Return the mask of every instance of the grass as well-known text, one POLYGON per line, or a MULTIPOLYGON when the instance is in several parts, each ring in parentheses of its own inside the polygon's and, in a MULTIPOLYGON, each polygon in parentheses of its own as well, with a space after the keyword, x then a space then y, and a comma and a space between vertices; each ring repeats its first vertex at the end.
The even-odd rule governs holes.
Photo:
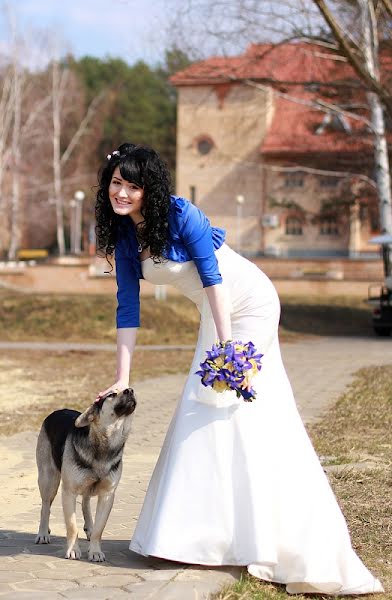
MULTIPOLYGON (((23 294, 0 290, 0 340, 5 341, 52 341, 109 343, 115 341, 115 317, 116 299, 111 296, 103 296, 23 294)), ((303 335, 372 335, 370 310, 362 300, 354 297, 332 297, 327 300, 323 297, 299 297, 282 297, 281 338, 286 341, 294 340, 303 335)), ((141 314, 142 326, 138 333, 138 344, 193 344, 197 336, 199 317, 197 309, 190 301, 182 297, 169 297, 168 302, 160 302, 151 297, 142 297, 141 314)))
MULTIPOLYGON (((351 535, 353 546, 367 566, 383 583, 386 593, 376 597, 381 599, 392 599, 392 476, 391 472, 392 458, 392 366, 361 369, 352 384, 330 412, 320 421, 307 427, 318 454, 330 457, 326 462, 341 466, 328 471, 330 481, 347 521, 351 535), (357 469, 358 457, 366 457, 369 465, 377 464, 377 468, 357 469)), ((283 587, 264 583, 244 573, 241 581, 213 596, 213 600, 281 600, 289 598, 283 587)), ((325 599, 331 600, 331 596, 315 595, 296 595, 297 600, 325 599)), ((363 600, 374 600, 374 595, 360 596, 363 600)), ((363 468, 368 463, 362 462, 363 468)))
MULTIPOLYGON (((115 341, 116 333, 115 319, 116 299, 111 296, 21 294, 0 291, 0 337, 2 341, 53 341, 110 343, 115 341)), ((167 302, 158 302, 152 297, 142 298, 142 308, 141 313, 142 325, 138 337, 138 344, 162 343, 193 344, 197 336, 199 318, 197 310, 191 302, 185 298, 173 297, 167 302)))
POLYGON ((364 299, 351 296, 334 296, 330 297, 310 296, 282 296, 281 301, 282 305, 281 326, 284 331, 294 334, 328 336, 373 336, 371 317, 371 309, 364 299))

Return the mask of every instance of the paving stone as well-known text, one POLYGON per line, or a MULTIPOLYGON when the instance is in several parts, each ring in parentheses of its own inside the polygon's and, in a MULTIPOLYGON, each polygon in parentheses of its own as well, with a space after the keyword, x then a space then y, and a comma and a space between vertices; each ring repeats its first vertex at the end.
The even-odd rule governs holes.
POLYGON ((0 583, 0 595, 3 594, 8 593, 6 592, 11 592, 12 588, 8 584, 4 583, 0 583))
POLYGON ((177 569, 163 569, 151 570, 145 571, 138 573, 143 580, 148 581, 169 581, 177 577, 182 571, 179 571, 177 567, 177 569))
POLYGON ((212 569, 208 567, 206 568, 188 568, 181 571, 177 574, 175 581, 210 581, 213 585, 216 581, 221 585, 228 583, 233 583, 239 579, 244 568, 238 567, 227 567, 212 569))
POLYGON ((90 587, 122 587, 127 585, 133 582, 139 582, 140 578, 130 573, 126 575, 118 575, 114 574, 110 575, 100 575, 83 579, 77 579, 80 586, 92 588, 90 587))
POLYGON ((38 591, 40 592, 32 591, 26 591, 20 592, 16 591, 12 591, 10 594, 1 595, 1 600, 55 600, 62 599, 65 597, 53 591, 48 592, 46 591, 38 591))
MULTIPOLYGON (((124 588, 129 592, 131 592, 130 597, 133 600, 148 600, 153 597, 159 598, 159 595, 161 591, 166 584, 162 582, 149 581, 147 582, 142 582, 136 583, 129 585, 124 588), (158 594, 158 596, 155 595, 158 594)), ((182 600, 186 600, 184 597, 182 600)))
POLYGON ((29 578, 35 578, 31 573, 26 573, 26 571, 8 571, 4 571, 0 572, 0 583, 11 584, 9 583, 22 582, 29 578))
POLYGON ((52 568, 48 567, 45 569, 37 569, 39 570, 30 569, 30 573, 34 575, 35 578, 40 579, 60 579, 66 577, 73 580, 76 580, 82 577, 91 577, 97 574, 97 572, 94 568, 90 568, 85 564, 79 561, 67 561, 68 568, 52 568))
POLYGON ((74 581, 62 579, 50 579, 36 579, 28 581, 21 583, 17 583, 13 584, 13 588, 17 591, 42 591, 46 592, 51 591, 56 592, 60 592, 63 590, 74 589, 78 588, 78 584, 74 581))
POLYGON ((66 598, 74 600, 129 600, 133 600, 133 596, 128 592, 122 590, 118 588, 113 587, 113 588, 100 588, 87 589, 85 588, 77 590, 66 591, 62 593, 62 598, 66 598))
POLYGON ((211 586, 211 582, 206 582, 201 580, 199 581, 181 581, 170 582, 164 587, 150 596, 151 600, 207 600, 208 596, 212 593, 219 591, 220 587, 219 585, 215 585, 211 586))

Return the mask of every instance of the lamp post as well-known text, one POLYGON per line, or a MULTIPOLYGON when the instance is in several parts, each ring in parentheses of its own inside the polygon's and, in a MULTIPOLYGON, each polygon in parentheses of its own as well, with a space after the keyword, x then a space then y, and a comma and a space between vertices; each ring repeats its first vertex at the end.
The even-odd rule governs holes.
POLYGON ((237 251, 240 255, 241 253, 241 228, 242 212, 242 208, 244 204, 245 200, 244 196, 242 195, 237 195, 236 198, 237 211, 236 222, 236 243, 237 251))
MULTIPOLYGON (((74 224, 74 243, 73 250, 74 254, 81 254, 82 223, 82 209, 83 201, 85 197, 85 193, 81 190, 77 190, 74 194, 74 215, 75 219, 74 224)), ((71 246, 72 248, 72 241, 71 246)))

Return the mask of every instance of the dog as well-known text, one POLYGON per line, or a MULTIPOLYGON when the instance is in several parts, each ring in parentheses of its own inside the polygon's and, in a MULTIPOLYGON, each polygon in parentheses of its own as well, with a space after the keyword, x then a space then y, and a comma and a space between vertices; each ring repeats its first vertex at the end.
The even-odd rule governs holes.
POLYGON ((38 438, 36 452, 38 472, 38 482, 42 503, 39 530, 35 540, 36 544, 50 544, 49 518, 51 505, 57 493, 60 481, 62 481, 62 501, 67 537, 66 559, 81 559, 76 520, 76 497, 82 495, 82 509, 84 520, 84 530, 89 541, 88 557, 90 561, 101 562, 105 560, 105 555, 101 549, 101 537, 113 505, 115 491, 120 480, 122 471, 122 458, 125 443, 130 433, 132 418, 137 403, 132 388, 120 392, 110 392, 94 403, 83 413, 74 410, 64 409, 53 412, 44 420, 38 438), (90 497, 98 495, 95 521, 93 522, 90 504, 90 497))

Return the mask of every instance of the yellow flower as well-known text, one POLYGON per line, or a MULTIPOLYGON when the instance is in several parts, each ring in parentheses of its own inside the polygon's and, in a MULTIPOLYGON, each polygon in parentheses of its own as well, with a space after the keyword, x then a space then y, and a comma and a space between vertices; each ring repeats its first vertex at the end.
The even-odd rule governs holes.
POLYGON ((218 356, 220 357, 216 358, 214 362, 217 368, 222 368, 224 364, 224 357, 222 356, 218 356))
POLYGON ((218 393, 220 393, 225 391, 228 389, 227 385, 225 381, 215 381, 213 384, 212 388, 218 393))

